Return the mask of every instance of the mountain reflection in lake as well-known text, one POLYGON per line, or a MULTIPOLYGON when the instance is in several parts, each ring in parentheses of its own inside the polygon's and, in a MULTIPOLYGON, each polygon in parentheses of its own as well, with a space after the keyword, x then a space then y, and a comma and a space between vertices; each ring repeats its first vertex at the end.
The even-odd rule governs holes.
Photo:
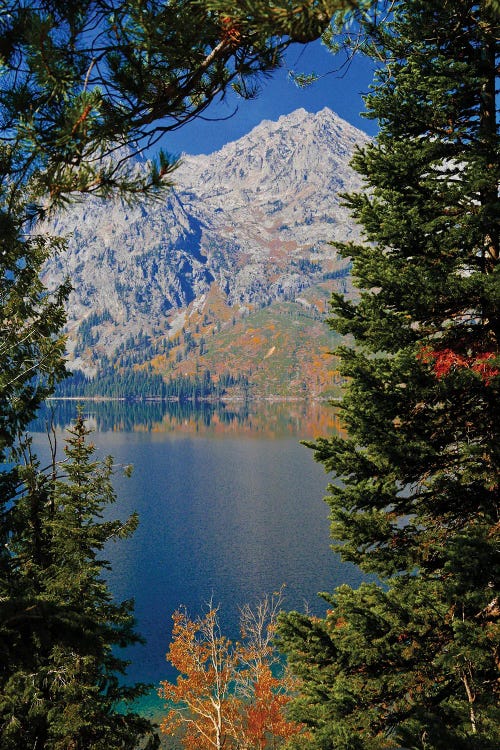
POLYGON ((79 404, 93 427, 99 431, 126 431, 179 432, 192 433, 265 435, 271 437, 278 437, 286 435, 296 435, 302 438, 328 434, 340 429, 339 419, 334 410, 324 403, 300 401, 288 402, 196 402, 129 401, 53 400, 40 410, 39 416, 32 424, 32 430, 45 432, 48 419, 52 419, 56 427, 66 427, 74 418, 79 404))
MULTIPOLYGON (((111 453, 118 464, 134 464, 135 470, 130 480, 118 474, 115 479, 118 500, 110 515, 124 517, 136 509, 140 517, 140 527, 132 538, 112 545, 105 551, 113 566, 108 580, 117 599, 135 598, 138 627, 148 644, 131 650, 130 678, 157 684, 169 674, 165 660, 171 628, 171 613, 182 604, 194 615, 201 613, 210 599, 221 604, 221 617, 228 635, 237 637, 238 608, 286 585, 286 608, 303 609, 306 604, 313 612, 324 612, 324 604, 316 592, 329 590, 343 582, 355 584, 361 579, 358 570, 342 564, 329 547, 328 509, 323 500, 327 479, 322 467, 314 462, 312 452, 298 443, 302 437, 310 436, 311 417, 299 413, 297 404, 280 404, 278 409, 249 413, 246 420, 231 410, 226 432, 221 427, 225 418, 215 409, 200 415, 164 412, 164 404, 86 404, 84 410, 98 431, 92 436, 101 457, 111 453)), ((56 407, 53 421, 60 425, 68 424, 77 407, 66 402, 61 411, 56 407)), ((36 432, 33 439, 40 454, 47 450, 44 435, 36 432)), ((320 405, 317 410, 330 415, 331 407, 320 405)), ((37 426, 42 429, 43 415, 37 426)))

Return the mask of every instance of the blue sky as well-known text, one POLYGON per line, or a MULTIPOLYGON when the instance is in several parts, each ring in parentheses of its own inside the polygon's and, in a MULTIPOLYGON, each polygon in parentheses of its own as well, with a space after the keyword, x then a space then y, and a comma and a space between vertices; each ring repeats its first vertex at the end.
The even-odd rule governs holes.
POLYGON ((305 89, 300 89, 289 80, 286 69, 281 69, 270 79, 263 81, 261 93, 256 100, 246 101, 232 97, 229 101, 214 105, 205 113, 205 117, 216 118, 230 117, 237 105, 237 112, 227 120, 209 121, 199 119, 166 136, 161 145, 167 151, 177 155, 183 152, 190 154, 210 153, 220 148, 226 143, 237 139, 247 133, 264 119, 276 120, 280 115, 287 114, 300 107, 312 112, 328 107, 353 125, 372 135, 376 134, 376 123, 359 116, 363 108, 362 94, 367 93, 373 76, 369 63, 361 57, 354 60, 341 74, 333 72, 343 61, 344 57, 335 57, 319 42, 309 45, 294 45, 287 53, 287 67, 297 72, 314 72, 321 77, 318 81, 305 89))

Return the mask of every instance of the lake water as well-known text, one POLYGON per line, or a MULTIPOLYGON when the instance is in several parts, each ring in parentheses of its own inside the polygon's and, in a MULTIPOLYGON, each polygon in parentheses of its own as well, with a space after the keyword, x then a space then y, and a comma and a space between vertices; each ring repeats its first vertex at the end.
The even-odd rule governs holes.
MULTIPOLYGON (((85 404, 84 412, 97 433, 92 437, 101 456, 112 454, 118 464, 134 464, 132 478, 115 477, 118 500, 111 515, 123 517, 137 510, 141 523, 133 538, 110 545, 106 552, 113 566, 108 583, 117 599, 134 598, 139 629, 148 645, 135 647, 126 655, 132 659, 129 678, 156 684, 171 675, 165 660, 171 629, 171 614, 182 604, 194 615, 201 614, 210 599, 221 606, 221 618, 228 636, 237 637, 238 608, 286 585, 285 607, 322 613, 326 607, 316 592, 329 591, 344 581, 356 586, 361 577, 354 567, 342 564, 330 547, 328 532, 328 509, 323 500, 328 479, 322 467, 314 462, 312 452, 298 441, 337 429, 331 407, 324 404, 309 409, 303 404, 285 404, 254 407, 236 416, 241 407, 196 414, 196 410, 180 414, 176 405, 154 404, 85 404)), ((60 431, 75 412, 75 404, 64 403, 55 410, 55 421, 60 431)), ((144 709, 154 714, 161 705, 154 692, 144 709)), ((35 442, 42 454, 46 448, 43 434, 35 433, 35 442)))

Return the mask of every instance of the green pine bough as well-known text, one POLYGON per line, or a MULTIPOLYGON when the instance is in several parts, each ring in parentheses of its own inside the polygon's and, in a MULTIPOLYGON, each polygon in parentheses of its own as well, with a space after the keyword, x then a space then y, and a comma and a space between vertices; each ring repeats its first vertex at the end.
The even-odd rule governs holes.
POLYGON ((349 438, 321 438, 310 444, 316 458, 333 476, 327 500, 331 509, 331 531, 337 552, 377 580, 354 589, 344 585, 328 596, 329 612, 322 620, 293 612, 281 617, 280 641, 302 686, 291 715, 311 728, 309 747, 324 750, 377 750, 399 748, 430 750, 493 750, 500 745, 499 678, 500 657, 499 471, 500 302, 499 251, 500 206, 498 193, 500 171, 497 103, 500 17, 487 2, 409 0, 395 3, 384 27, 372 31, 372 48, 382 63, 366 101, 367 115, 380 121, 379 137, 357 152, 352 163, 365 180, 368 191, 345 197, 366 241, 340 248, 353 262, 353 275, 361 293, 355 303, 334 294, 330 324, 336 332, 354 337, 355 345, 340 348, 341 373, 350 380, 341 408, 349 438))
MULTIPOLYGON (((41 233, 38 220, 87 194, 127 201, 161 198, 169 187, 176 159, 160 149, 149 170, 136 170, 129 157, 153 148, 159 139, 201 115, 210 104, 233 91, 247 99, 255 95, 260 82, 283 64, 283 54, 294 38, 303 42, 318 37, 337 5, 323 2, 297 3, 256 0, 252 5, 260 20, 256 23, 240 16, 235 26, 224 12, 225 3, 196 0, 42 0, 38 2, 0 1, 0 630, 0 749, 77 750, 148 747, 157 743, 148 720, 117 711, 117 701, 141 693, 141 686, 126 691, 118 682, 125 665, 110 650, 112 645, 127 645, 135 639, 129 605, 116 608, 98 579, 98 558, 104 528, 89 517, 112 499, 108 468, 94 467, 84 446, 86 435, 80 419, 70 440, 67 471, 81 471, 81 480, 66 474, 67 482, 61 486, 55 461, 46 469, 40 466, 23 435, 42 402, 65 376, 64 349, 65 304, 71 288, 71 279, 54 291, 45 288, 39 276, 49 255, 64 251, 64 241, 41 233), (290 12, 293 23, 278 27, 272 19, 290 12)), ((111 537, 122 533, 118 526, 107 529, 111 537)))

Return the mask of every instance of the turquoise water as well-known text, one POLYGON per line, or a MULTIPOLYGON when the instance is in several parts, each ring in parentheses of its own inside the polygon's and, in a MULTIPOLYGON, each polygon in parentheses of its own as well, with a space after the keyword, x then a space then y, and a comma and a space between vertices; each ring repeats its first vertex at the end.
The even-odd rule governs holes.
MULTIPOLYGON (((133 538, 110 545, 106 553, 113 566, 108 581, 117 600, 134 598, 139 632, 148 640, 146 646, 136 646, 126 654, 131 660, 129 679, 158 685, 160 681, 173 676, 165 660, 171 629, 171 614, 184 604, 192 615, 202 614, 209 599, 220 605, 221 620, 228 636, 237 637, 238 608, 248 602, 253 603, 285 584, 285 608, 302 610, 306 607, 319 614, 325 610, 317 591, 328 591, 345 581, 356 586, 361 576, 352 566, 343 565, 329 547, 328 509, 323 500, 327 479, 321 466, 314 462, 311 451, 299 444, 300 423, 295 433, 270 437, 250 432, 186 433, 179 428, 161 432, 143 426, 137 431, 116 428, 99 430, 92 436, 100 455, 112 454, 118 464, 134 464, 132 478, 115 477, 118 501, 111 514, 122 518, 137 510, 141 523, 133 538)), ((154 690, 140 708, 147 713, 156 715, 162 706, 154 690)), ((37 433, 34 440, 43 453, 45 438, 37 433)))

